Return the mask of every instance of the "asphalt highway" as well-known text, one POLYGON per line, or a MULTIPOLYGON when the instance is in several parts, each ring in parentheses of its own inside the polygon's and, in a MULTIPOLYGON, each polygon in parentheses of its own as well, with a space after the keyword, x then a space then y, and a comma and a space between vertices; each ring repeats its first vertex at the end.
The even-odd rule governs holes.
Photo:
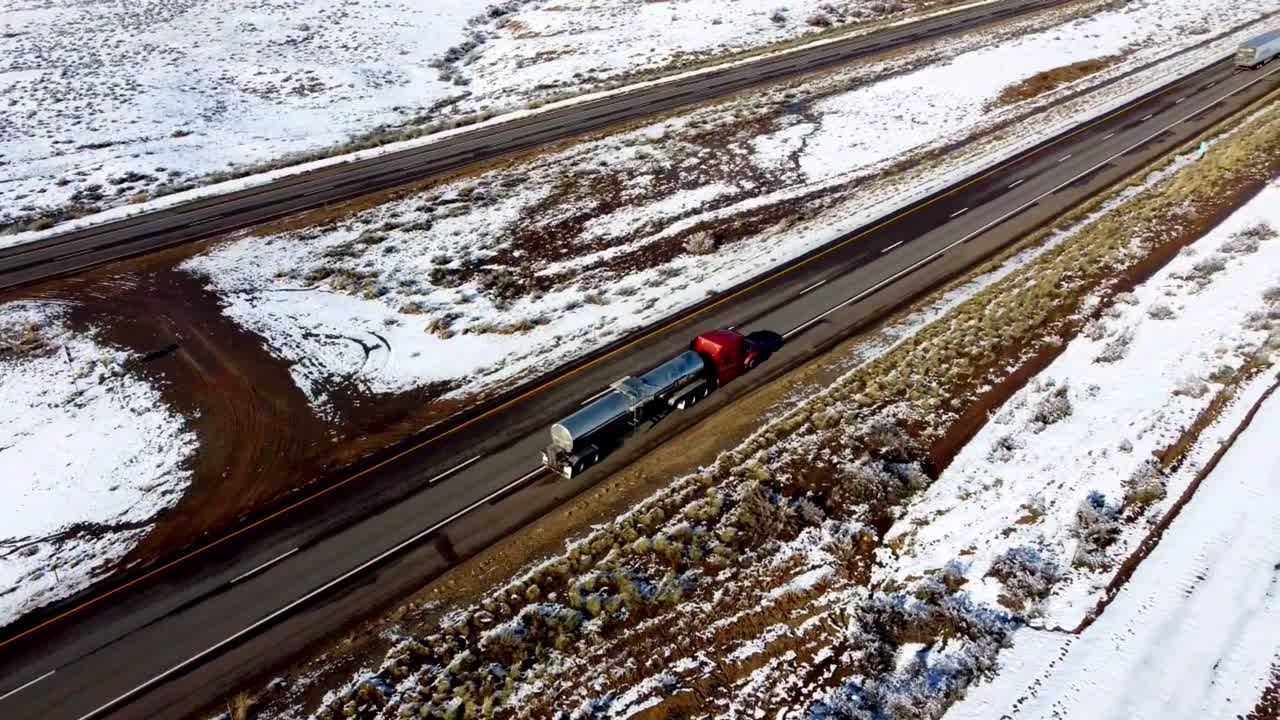
POLYGON ((359 474, 327 500, 343 510, 297 512, 285 514, 137 586, 0 646, 0 716, 8 720, 184 717, 226 697, 245 677, 268 671, 332 632, 413 590, 457 561, 490 544, 731 401, 825 350, 893 306, 955 274, 1183 141, 1195 140, 1209 126, 1280 86, 1280 67, 1240 73, 1224 61, 1108 116, 1040 146, 975 178, 912 205, 886 220, 709 303, 695 314, 561 375, 552 382, 359 474), (683 349, 692 335, 717 326, 784 334, 788 343, 767 362, 686 413, 673 414, 579 478, 568 481, 538 470, 548 426, 623 375, 640 373, 683 349))
POLYGON ((237 192, 199 200, 102 225, 61 234, 36 242, 0 249, 0 289, 31 283, 56 275, 67 274, 115 260, 256 225, 272 219, 421 180, 544 145, 722 97, 941 36, 962 32, 1039 10, 1068 3, 1073 0, 1010 0, 971 8, 782 55, 646 87, 465 132, 429 145, 322 168, 237 192))

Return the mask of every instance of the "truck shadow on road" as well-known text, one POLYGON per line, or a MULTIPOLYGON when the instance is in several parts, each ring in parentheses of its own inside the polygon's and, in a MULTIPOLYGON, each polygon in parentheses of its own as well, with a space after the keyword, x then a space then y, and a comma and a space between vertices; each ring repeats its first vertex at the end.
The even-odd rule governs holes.
POLYGON ((773 331, 761 330, 749 333, 746 337, 758 351, 757 365, 766 361, 784 346, 786 341, 782 335, 773 331))

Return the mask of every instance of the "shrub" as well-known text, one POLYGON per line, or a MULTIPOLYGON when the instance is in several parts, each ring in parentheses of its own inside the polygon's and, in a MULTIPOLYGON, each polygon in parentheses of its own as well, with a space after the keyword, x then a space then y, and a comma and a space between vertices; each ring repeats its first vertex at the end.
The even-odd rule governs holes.
POLYGON ((47 354, 56 348, 46 335, 44 329, 37 322, 22 322, 0 326, 0 357, 9 354, 19 357, 27 357, 47 354))
POLYGON ((1163 499, 1167 493, 1164 480, 1159 465, 1153 460, 1147 460, 1125 482, 1126 494, 1124 502, 1125 506, 1145 508, 1163 499))
POLYGON ((1172 392, 1177 396, 1186 396, 1197 399, 1203 398, 1210 390, 1209 386, 1202 380, 1196 377, 1192 377, 1183 380, 1181 384, 1172 392))
POLYGON ((1095 319, 1087 323, 1082 334, 1087 338, 1094 341, 1100 341, 1107 337, 1109 329, 1106 323, 1099 319, 1095 319))
POLYGON ((875 457, 894 462, 907 462, 911 459, 912 442, 906 431, 894 421, 877 416, 871 423, 861 430, 860 436, 856 438, 856 443, 862 446, 875 457))
POLYGON ((1122 529, 1119 519, 1118 508, 1108 503, 1105 495, 1094 490, 1081 504, 1077 510, 1074 523, 1070 530, 1070 535, 1077 540, 1077 546, 1072 563, 1074 567, 1096 570, 1103 570, 1110 566, 1110 560, 1104 552, 1118 539, 1122 529))
POLYGON ((861 509, 871 517, 883 516, 892 508, 899 505, 913 493, 928 486, 930 480, 915 463, 878 462, 867 458, 862 458, 850 463, 844 463, 836 468, 836 482, 830 498, 833 505, 848 512, 861 509))
POLYGON ((685 250, 691 254, 698 255, 706 255, 714 253, 718 246, 714 238, 705 233, 699 233, 692 236, 685 242, 684 246, 685 250))
POLYGON ((256 697, 246 692, 241 691, 227 703, 228 714, 231 720, 247 720, 250 718, 254 708, 258 701, 256 697))
POLYGON ((829 28, 833 26, 834 22, 830 16, 823 12, 817 12, 809 16, 806 22, 808 25, 821 28, 829 28))
POLYGON ((1236 378, 1237 370, 1233 367, 1224 363, 1216 369, 1208 378, 1209 381, 1219 384, 1227 384, 1231 382, 1236 378))
POLYGON ((1225 253, 1235 254, 1239 255, 1244 254, 1251 254, 1257 252, 1260 248, 1260 243, 1259 239, 1243 234, 1237 234, 1221 246, 1221 251, 1225 253))
POLYGON ((770 19, 772 22, 778 25, 783 25, 787 23, 788 19, 785 8, 779 7, 771 14, 770 19))
POLYGON ((1262 242, 1268 241, 1280 237, 1280 233, 1269 223, 1265 221, 1245 229, 1236 234, 1236 237, 1245 238, 1262 242))
POLYGON ((1055 388, 1049 393, 1042 397, 1035 407, 1030 421, 1035 425, 1035 431, 1039 432, 1046 426, 1054 424, 1070 416, 1073 410, 1072 404, 1069 396, 1069 385, 1064 384, 1055 388))
POLYGON ((986 574, 1000 581, 1006 590, 1000 600, 1006 607, 1018 611, 1042 601, 1050 595, 1055 584, 1061 580, 1062 572, 1057 562, 1046 556, 1039 547, 1024 545, 1009 549, 995 559, 986 574))
POLYGON ((1151 318, 1157 320, 1169 320, 1176 318, 1176 312, 1169 306, 1163 303, 1159 303, 1148 308, 1147 315, 1151 318))
POLYGON ((527 290, 527 281, 508 268, 498 268, 483 274, 480 279, 480 286, 496 300, 506 301, 510 302, 524 295, 527 290))
POLYGON ((1226 259, 1221 255, 1215 255, 1197 262, 1190 271, 1184 277, 1197 283, 1202 286, 1208 284, 1212 277, 1226 269, 1226 259))
POLYGON ((942 603, 946 597, 959 591, 968 581, 965 575, 968 566, 953 559, 943 567, 930 575, 917 586, 912 594, 918 599, 937 604, 942 603))
POLYGON ((1114 363, 1126 357, 1134 337, 1132 330, 1126 329, 1104 347, 1102 352, 1095 358, 1095 362, 1100 363, 1114 363))
POLYGON ((450 331, 454 322, 458 319, 457 313, 447 313, 433 318, 427 325, 425 329, 427 332, 441 336, 450 331))
POLYGON ((1008 462, 1014 458, 1016 451, 1025 447, 1025 441, 1013 434, 1007 434, 997 439, 988 453, 987 458, 989 462, 1008 462))

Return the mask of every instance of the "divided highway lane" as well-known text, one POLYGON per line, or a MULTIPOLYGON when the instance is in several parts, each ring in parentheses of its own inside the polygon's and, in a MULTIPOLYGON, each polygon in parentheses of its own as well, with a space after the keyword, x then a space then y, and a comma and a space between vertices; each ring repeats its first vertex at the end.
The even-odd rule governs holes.
POLYGON ((358 480, 368 488, 421 488, 399 502, 339 527, 314 510, 305 518, 287 517, 238 556, 230 550, 164 575, 146 588, 86 611, 0 650, 0 718, 178 718, 221 699, 245 676, 267 670, 313 641, 403 594, 463 557, 498 539, 720 407, 846 337, 855 326, 995 250, 1178 143, 1193 139, 1206 127, 1280 85, 1276 71, 1238 74, 1224 61, 1057 143, 1038 149, 826 251, 709 308, 691 322, 681 322, 464 428, 377 468, 358 480), (690 412, 673 415, 604 462, 603 467, 571 482, 536 472, 549 423, 624 374, 641 372, 682 348, 694 332, 717 325, 784 333, 790 341, 774 358, 690 412))
POLYGON ((463 133, 426 146, 323 168, 222 196, 197 200, 171 208, 0 250, 0 289, 30 283, 55 275, 71 273, 114 260, 212 236, 309 209, 413 182, 507 155, 673 110, 920 42, 1067 3, 1074 0, 1011 0, 979 6, 722 70, 660 84, 463 133))

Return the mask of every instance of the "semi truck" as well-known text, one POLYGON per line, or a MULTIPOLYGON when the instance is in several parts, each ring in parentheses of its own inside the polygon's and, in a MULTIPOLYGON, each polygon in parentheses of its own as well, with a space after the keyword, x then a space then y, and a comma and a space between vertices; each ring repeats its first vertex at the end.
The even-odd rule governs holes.
POLYGON ((1243 43, 1238 50, 1235 57, 1235 63, 1237 67, 1254 69, 1268 63, 1278 55, 1280 55, 1280 30, 1262 34, 1243 43))
POLYGON ((709 395, 714 389, 731 381, 752 368, 761 357, 761 349, 745 336, 731 330, 715 330, 696 336, 687 350, 638 377, 626 376, 616 381, 600 396, 550 427, 551 442, 543 452, 542 461, 547 468, 567 478, 575 477, 598 462, 641 424, 658 420, 674 410, 684 410, 709 395))

